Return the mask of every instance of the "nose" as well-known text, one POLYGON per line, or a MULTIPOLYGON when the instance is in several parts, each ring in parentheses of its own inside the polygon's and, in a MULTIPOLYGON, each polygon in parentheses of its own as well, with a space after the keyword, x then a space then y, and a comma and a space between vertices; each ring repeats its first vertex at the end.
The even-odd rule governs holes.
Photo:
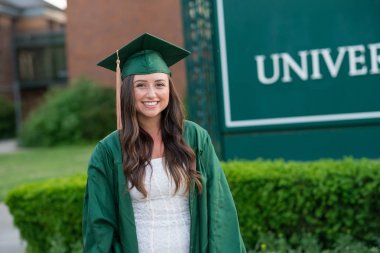
POLYGON ((150 97, 155 97, 156 95, 155 88, 153 86, 149 86, 147 96, 150 97))

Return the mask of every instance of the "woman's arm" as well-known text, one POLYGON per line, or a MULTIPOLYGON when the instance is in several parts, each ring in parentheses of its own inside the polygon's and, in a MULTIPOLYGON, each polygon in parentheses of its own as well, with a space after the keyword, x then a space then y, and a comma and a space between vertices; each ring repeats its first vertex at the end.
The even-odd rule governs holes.
POLYGON ((246 251, 240 232, 236 208, 226 178, 222 169, 218 158, 215 151, 208 133, 203 147, 200 161, 204 171, 207 175, 207 189, 208 209, 209 231, 209 237, 208 252, 213 253, 245 253, 246 251))
POLYGON ((96 147, 93 153, 88 166, 88 176, 84 200, 83 219, 82 229, 83 235, 84 253, 106 253, 113 252, 112 247, 113 242, 116 229, 117 228, 113 187, 112 164, 104 148, 100 142, 96 147))

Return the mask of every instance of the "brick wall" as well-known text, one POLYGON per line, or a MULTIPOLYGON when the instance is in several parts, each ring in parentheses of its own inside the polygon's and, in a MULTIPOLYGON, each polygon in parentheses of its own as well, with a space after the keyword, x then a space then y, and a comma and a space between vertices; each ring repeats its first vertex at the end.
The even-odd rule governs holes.
POLYGON ((44 17, 23 17, 25 18, 17 19, 17 20, 15 24, 16 28, 16 32, 20 33, 25 32, 47 31, 49 31, 49 24, 48 20, 44 17))
POLYGON ((37 17, 24 17, 20 19, 18 19, 15 23, 15 28, 17 33, 30 32, 41 32, 54 31, 58 31, 62 30, 65 26, 65 25, 59 22, 55 21, 43 16, 39 16, 37 17))
MULTIPOLYGON (((68 1, 68 6, 66 11, 67 17, 67 31, 66 40, 68 62, 69 78, 71 79, 83 76, 87 77, 107 85, 115 85, 115 73, 96 66, 97 62, 110 54, 120 47, 146 31, 179 45, 184 45, 180 1, 176 0, 146 0, 142 1, 136 0, 76 0, 74 1, 68 1)), ((183 60, 171 68, 177 89, 182 96, 184 96, 186 87, 185 65, 183 60)))
POLYGON ((12 21, 10 17, 4 16, 0 16, 0 94, 12 99, 12 93, 13 71, 12 47, 12 21))

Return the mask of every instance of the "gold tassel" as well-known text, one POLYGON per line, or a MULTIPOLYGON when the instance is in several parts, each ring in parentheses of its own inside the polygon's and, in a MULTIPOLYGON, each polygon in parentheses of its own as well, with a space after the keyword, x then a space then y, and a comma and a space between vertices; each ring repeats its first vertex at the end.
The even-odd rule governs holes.
POLYGON ((116 54, 117 52, 117 56, 116 65, 117 63, 116 72, 116 107, 117 125, 117 130, 121 130, 122 129, 121 114, 121 103, 120 99, 121 85, 121 78, 120 61, 118 51, 117 49, 116 54))

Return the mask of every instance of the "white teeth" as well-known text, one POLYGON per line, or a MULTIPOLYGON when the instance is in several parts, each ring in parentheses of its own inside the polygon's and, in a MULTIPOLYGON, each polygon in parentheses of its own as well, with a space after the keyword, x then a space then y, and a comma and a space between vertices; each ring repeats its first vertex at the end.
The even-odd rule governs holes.
POLYGON ((159 103, 156 101, 154 102, 144 102, 144 104, 150 106, 156 105, 159 103))

